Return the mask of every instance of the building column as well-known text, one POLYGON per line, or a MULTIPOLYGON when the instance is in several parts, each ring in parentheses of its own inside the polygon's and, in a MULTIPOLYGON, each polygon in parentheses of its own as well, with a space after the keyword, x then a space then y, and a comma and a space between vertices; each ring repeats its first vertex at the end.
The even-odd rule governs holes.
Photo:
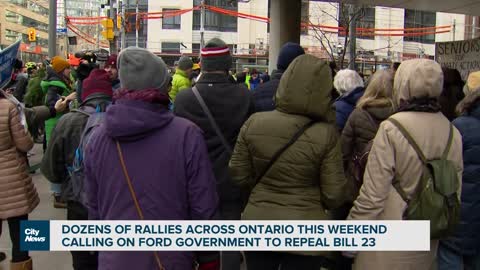
POLYGON ((276 68, 278 55, 282 46, 287 42, 291 42, 300 43, 301 26, 300 28, 301 20, 301 0, 272 0, 270 6, 270 19, 269 52, 269 74, 276 68))

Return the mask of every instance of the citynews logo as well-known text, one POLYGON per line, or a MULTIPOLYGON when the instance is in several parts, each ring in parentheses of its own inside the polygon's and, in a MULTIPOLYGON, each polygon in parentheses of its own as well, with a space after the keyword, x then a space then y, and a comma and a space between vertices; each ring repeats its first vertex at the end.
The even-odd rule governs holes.
POLYGON ((32 250, 39 251, 48 251, 50 248, 50 238, 49 240, 50 232, 50 225, 49 221, 32 221, 27 220, 21 221, 20 228, 20 249, 23 251, 28 251, 32 250))
POLYGON ((46 237, 40 237, 40 230, 37 230, 33 228, 27 228, 24 233, 26 234, 25 242, 44 242, 46 241, 46 237))

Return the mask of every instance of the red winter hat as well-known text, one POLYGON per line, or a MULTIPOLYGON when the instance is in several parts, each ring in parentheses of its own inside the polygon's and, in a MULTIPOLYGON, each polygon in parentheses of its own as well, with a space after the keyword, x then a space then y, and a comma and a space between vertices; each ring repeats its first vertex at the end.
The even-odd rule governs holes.
POLYGON ((115 54, 111 54, 113 55, 110 55, 106 63, 105 64, 105 68, 112 67, 116 69, 117 69, 117 60, 118 56, 115 54))
POLYGON ((112 82, 108 73, 104 70, 98 69, 94 69, 87 78, 83 81, 81 98, 84 102, 90 95, 95 94, 99 94, 99 93, 107 95, 113 97, 112 82))

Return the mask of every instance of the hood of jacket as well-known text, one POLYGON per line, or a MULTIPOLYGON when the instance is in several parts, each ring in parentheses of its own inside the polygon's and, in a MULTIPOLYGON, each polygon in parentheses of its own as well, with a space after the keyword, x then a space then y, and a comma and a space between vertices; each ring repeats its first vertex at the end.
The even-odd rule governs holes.
POLYGON ((381 122, 381 121, 385 120, 391 116, 394 112, 394 110, 391 104, 386 104, 382 106, 369 106, 364 109, 373 117, 381 122))
POLYGON ((189 79, 189 77, 186 72, 178 68, 177 68, 175 72, 175 75, 178 75, 183 77, 187 79, 189 79))
POLYGON ((365 88, 363 87, 358 87, 353 90, 339 97, 338 100, 342 100, 354 106, 355 106, 358 101, 363 95, 365 91, 365 88))
POLYGON ((402 62, 402 63, 396 73, 394 81, 393 98, 396 107, 398 108, 402 102, 408 101, 415 97, 417 98, 424 97, 437 98, 441 95, 443 87, 443 73, 440 65, 435 61, 427 59, 414 59, 402 62))
POLYGON ((458 114, 462 115, 465 114, 470 114, 475 117, 480 119, 480 87, 476 90, 468 93, 462 101, 458 104, 457 109, 458 114))
POLYGON ((290 64, 288 68, 283 74, 275 98, 277 110, 285 113, 303 115, 315 119, 321 119, 329 121, 333 121, 334 117, 334 113, 331 107, 331 92, 333 87, 332 80, 331 70, 327 62, 321 60, 311 55, 303 55, 298 57, 290 64))
POLYGON ((165 106, 140 101, 130 100, 118 100, 106 110, 106 120, 105 122, 106 132, 108 136, 122 141, 135 141, 148 136, 153 132, 166 126, 173 120, 174 116, 165 106))

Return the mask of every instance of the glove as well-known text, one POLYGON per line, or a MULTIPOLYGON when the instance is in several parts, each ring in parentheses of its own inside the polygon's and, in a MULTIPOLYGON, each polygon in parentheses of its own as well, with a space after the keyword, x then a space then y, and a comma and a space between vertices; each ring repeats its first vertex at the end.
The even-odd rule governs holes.
POLYGON ((199 265, 198 270, 220 270, 220 260, 216 260, 211 262, 205 263, 203 263, 199 265))

